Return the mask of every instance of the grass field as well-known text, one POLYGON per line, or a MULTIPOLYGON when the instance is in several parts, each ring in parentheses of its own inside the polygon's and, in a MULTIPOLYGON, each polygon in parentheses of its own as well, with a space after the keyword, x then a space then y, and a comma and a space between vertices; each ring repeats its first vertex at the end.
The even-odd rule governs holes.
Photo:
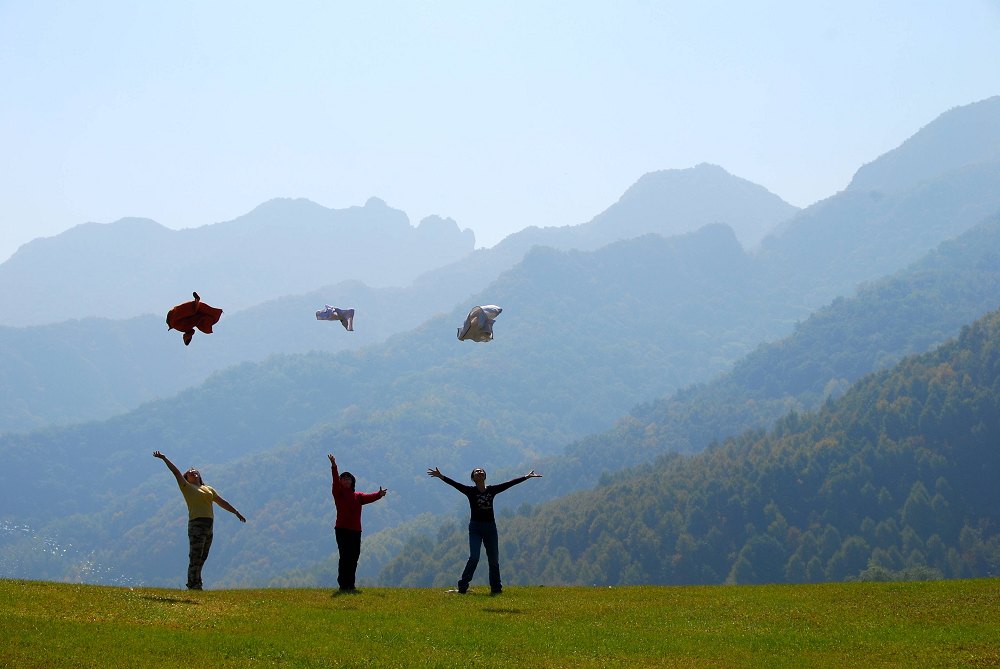
POLYGON ((367 589, 358 595, 334 595, 328 590, 237 590, 196 592, 0 580, 0 667, 113 668, 203 666, 215 669, 233 667, 577 667, 838 667, 1000 667, 1000 579, 877 584, 871 583, 771 586, 575 588, 551 587, 511 587, 495 598, 484 589, 464 596, 426 589, 367 589))

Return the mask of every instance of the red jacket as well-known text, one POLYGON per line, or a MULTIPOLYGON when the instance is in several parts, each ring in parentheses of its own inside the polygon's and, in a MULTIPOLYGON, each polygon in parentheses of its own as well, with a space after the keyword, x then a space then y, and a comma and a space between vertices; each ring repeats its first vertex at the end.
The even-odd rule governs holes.
POLYGON ((361 519, 362 505, 368 504, 384 497, 384 491, 369 493, 355 492, 341 484, 338 468, 335 464, 332 469, 333 480, 332 487, 332 494, 337 511, 335 528, 347 529, 359 532, 362 531, 361 519))
POLYGON ((207 334, 211 334, 214 326, 221 317, 223 310, 211 306, 201 301, 200 297, 196 292, 192 294, 195 300, 179 304, 170 309, 166 317, 166 322, 168 326, 168 330, 175 329, 183 332, 183 340, 185 345, 189 345, 194 333, 195 328, 207 334))

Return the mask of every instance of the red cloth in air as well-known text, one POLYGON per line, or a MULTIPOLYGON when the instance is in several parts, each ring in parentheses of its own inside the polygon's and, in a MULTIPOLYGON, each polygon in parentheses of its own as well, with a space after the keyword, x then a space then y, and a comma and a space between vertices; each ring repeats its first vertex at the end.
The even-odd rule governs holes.
POLYGON ((194 334, 195 328, 207 334, 211 334, 214 326, 221 317, 223 310, 211 306, 201 301, 200 297, 196 292, 192 294, 195 299, 175 306, 169 310, 165 319, 168 326, 168 330, 175 329, 183 332, 184 344, 188 346, 194 334))

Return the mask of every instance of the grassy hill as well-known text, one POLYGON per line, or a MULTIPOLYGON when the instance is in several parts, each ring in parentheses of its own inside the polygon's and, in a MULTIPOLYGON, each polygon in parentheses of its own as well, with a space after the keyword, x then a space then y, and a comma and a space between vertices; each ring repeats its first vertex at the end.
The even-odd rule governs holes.
POLYGON ((980 580, 882 584, 866 583, 790 586, 574 588, 513 587, 498 598, 475 592, 462 596, 426 589, 369 589, 358 595, 335 596, 324 590, 257 590, 189 592, 172 590, 118 588, 0 580, 0 618, 5 638, 0 647, 0 665, 12 667, 132 668, 198 665, 216 667, 531 667, 838 667, 985 667, 1000 664, 1000 579, 980 580))

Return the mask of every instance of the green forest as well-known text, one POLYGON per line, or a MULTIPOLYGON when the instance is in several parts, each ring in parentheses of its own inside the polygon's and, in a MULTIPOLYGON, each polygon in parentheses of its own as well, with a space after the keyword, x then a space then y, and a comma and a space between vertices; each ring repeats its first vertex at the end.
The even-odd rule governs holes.
MULTIPOLYGON (((546 494, 566 493, 597 483, 605 471, 614 471, 652 460, 658 455, 672 452, 695 453, 712 443, 752 428, 766 428, 791 411, 817 410, 827 398, 840 396, 851 384, 870 372, 891 366, 907 355, 925 352, 956 335, 961 327, 1000 306, 1000 217, 992 217, 893 276, 866 284, 851 298, 839 298, 798 324, 790 336, 762 345, 735 364, 732 370, 706 383, 694 384, 674 394, 633 408, 612 430, 569 444, 562 455, 530 463, 540 470, 558 469, 560 476, 545 486, 546 494)), ((526 493, 532 501, 540 499, 538 491, 526 493)))
MULTIPOLYGON (((667 454, 651 465, 614 475, 596 489, 537 506, 523 506, 500 521, 502 565, 507 582, 587 585, 763 583, 977 577, 995 575, 1000 569, 1000 450, 1000 312, 994 312, 962 330, 959 337, 929 353, 907 358, 891 368, 864 377, 838 399, 830 399, 816 412, 790 413, 769 430, 751 430, 693 455, 667 454)), ((445 585, 456 578, 466 555, 465 529, 459 522, 442 529, 434 538, 413 539, 381 575, 385 583, 410 586, 445 585)))

